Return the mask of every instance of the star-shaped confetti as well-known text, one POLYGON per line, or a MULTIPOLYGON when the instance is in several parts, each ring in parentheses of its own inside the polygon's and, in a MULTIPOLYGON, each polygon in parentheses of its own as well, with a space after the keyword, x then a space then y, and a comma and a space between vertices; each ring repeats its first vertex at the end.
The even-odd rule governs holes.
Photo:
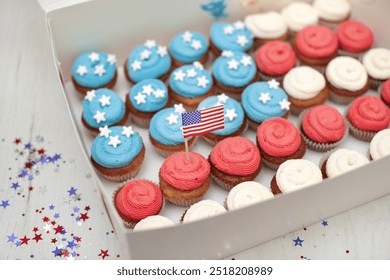
POLYGON ((83 76, 88 73, 87 67, 84 65, 79 65, 76 71, 77 74, 81 76, 83 76))
POLYGON ((57 247, 51 252, 53 253, 55 257, 60 256, 62 256, 63 252, 62 254, 62 250, 57 247))
POLYGON ((164 98, 165 96, 165 90, 160 89, 156 89, 153 93, 154 97, 157 98, 164 98))
POLYGON ((134 98, 135 101, 136 99, 137 105, 141 104, 146 103, 146 95, 144 95, 140 92, 138 92, 138 93, 134 98))
POLYGON ((244 47, 247 43, 248 45, 248 40, 245 35, 241 35, 237 36, 237 38, 236 43, 240 45, 242 47, 244 47))
POLYGON ((185 31, 182 36, 182 38, 183 42, 187 42, 185 43, 191 42, 193 35, 191 32, 187 31, 185 31))
POLYGON ((269 101, 271 101, 271 98, 269 93, 268 92, 264 93, 262 93, 264 92, 260 93, 259 101, 260 101, 264 104, 265 104, 269 101))
POLYGON ((13 232, 10 236, 7 236, 7 239, 8 237, 7 243, 10 242, 14 243, 17 238, 14 234, 13 232))
POLYGON ((161 58, 167 55, 167 48, 164 46, 159 46, 157 50, 157 53, 161 58))
POLYGON ((108 127, 106 124, 104 127, 99 127, 100 134, 98 135, 102 137, 108 138, 110 133, 112 132, 108 127))
POLYGON ((134 60, 134 61, 131 65, 132 70, 134 71, 141 70, 142 66, 142 62, 137 60, 134 60))
POLYGON ((197 40, 193 40, 191 44, 191 47, 196 50, 198 50, 202 48, 202 46, 201 41, 197 40))
POLYGON ((244 55, 241 60, 240 62, 246 67, 252 64, 252 58, 250 56, 244 55))
POLYGON ((150 49, 151 48, 155 47, 156 45, 156 44, 155 40, 147 40, 144 45, 145 46, 150 49))
POLYGON ((90 103, 96 96, 96 91, 94 90, 89 90, 91 91, 87 91, 87 93, 85 97, 83 98, 89 101, 90 103))
POLYGON ((51 231, 52 229, 52 225, 47 223, 45 223, 45 227, 44 225, 43 230, 47 233, 51 231))
POLYGON ((186 112, 185 107, 184 109, 183 104, 179 103, 181 104, 174 104, 174 112, 181 114, 186 112))
POLYGON ((120 134, 127 136, 125 137, 130 138, 131 135, 135 134, 135 133, 132 128, 132 126, 123 126, 122 129, 122 133, 120 134))
POLYGON ((202 76, 199 78, 197 78, 198 83, 197 84, 198 87, 206 88, 210 81, 205 77, 207 76, 202 76))
POLYGON ((186 75, 182 70, 178 70, 173 73, 174 75, 174 80, 179 81, 184 81, 184 79, 186 75))
POLYGON ((41 236, 43 235, 41 234, 35 234, 35 235, 32 239, 36 241, 37 244, 40 240, 43 240, 41 236))
POLYGON ((325 227, 326 226, 328 226, 328 222, 325 220, 323 220, 321 224, 325 227))
POLYGON ((233 59, 232 59, 227 62, 228 64, 228 69, 230 69, 237 70, 239 65, 239 62, 237 60, 233 59))
POLYGON ((111 65, 115 64, 117 62, 116 57, 116 55, 112 54, 108 54, 107 61, 111 65))
POLYGON ((226 109, 225 119, 226 118, 230 119, 229 120, 229 121, 233 121, 233 119, 237 117, 237 113, 236 115, 235 110, 234 108, 232 109, 226 109))
POLYGON ((224 27, 224 34, 228 35, 232 35, 234 31, 234 27, 230 25, 228 25, 224 27))
POLYGON ((29 242, 30 238, 27 238, 26 234, 23 238, 20 238, 21 244, 21 245, 25 244, 28 245, 28 240, 29 242))
POLYGON ((69 196, 74 195, 76 195, 77 189, 76 190, 73 186, 67 191, 69 194, 69 196))
POLYGON ((103 94, 99 100, 98 101, 101 105, 102 107, 107 106, 109 106, 111 104, 110 101, 111 97, 109 96, 107 96, 103 94))
POLYGON ((109 256, 108 251, 109 250, 100 250, 101 252, 97 255, 99 256, 103 259, 104 259, 109 256))
POLYGON ((149 96, 153 93, 153 89, 151 84, 149 84, 142 87, 142 93, 143 93, 149 96))
POLYGON ((268 85, 270 89, 275 89, 275 90, 279 88, 280 83, 273 79, 270 81, 268 81, 268 85))
POLYGON ((94 52, 93 52, 87 57, 89 58, 91 62, 99 61, 100 58, 98 53, 94 52))
POLYGON ((187 77, 189 78, 193 78, 197 76, 197 73, 194 68, 189 68, 191 69, 187 69, 186 74, 187 77))
POLYGON ((18 182, 14 182, 16 183, 12 183, 11 188, 15 190, 18 190, 16 189, 20 187, 20 186, 18 182))
POLYGON ((151 55, 151 51, 147 49, 143 50, 140 54, 140 56, 141 60, 145 60, 149 59, 151 55))
POLYGON ((179 116, 172 113, 166 118, 168 120, 169 124, 170 125, 179 123, 178 122, 178 118, 179 116))
POLYGON ((282 110, 286 110, 287 112, 290 108, 291 103, 286 99, 284 99, 278 103, 281 109, 282 110))
POLYGON ((119 140, 119 136, 117 135, 115 136, 109 136, 110 140, 109 139, 108 145, 110 145, 114 147, 115 148, 122 142, 119 140))
POLYGON ((99 77, 103 76, 106 72, 106 71, 103 64, 98 64, 100 65, 96 65, 94 69, 94 74, 99 76, 99 77))
POLYGON ((96 120, 97 124, 101 123, 102 121, 106 121, 105 114, 105 112, 103 112, 97 111, 93 117, 96 120))
POLYGON ((302 248, 302 242, 303 244, 304 240, 301 240, 299 237, 299 235, 294 241, 293 239, 294 245, 295 246, 301 246, 302 248))
POLYGON ((225 93, 223 93, 217 96, 217 98, 219 103, 226 103, 229 98, 225 93))
POLYGON ((1 202, 0 207, 3 207, 4 209, 9 206, 10 206, 9 201, 10 200, 2 200, 2 204, 1 202))

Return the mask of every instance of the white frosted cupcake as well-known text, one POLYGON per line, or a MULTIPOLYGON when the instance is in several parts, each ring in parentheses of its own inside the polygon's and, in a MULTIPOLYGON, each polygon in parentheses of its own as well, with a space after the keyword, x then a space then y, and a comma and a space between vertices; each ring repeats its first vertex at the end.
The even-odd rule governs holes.
POLYGON ((341 56, 333 59, 328 65, 326 69, 326 78, 328 82, 328 86, 330 91, 329 96, 331 100, 339 104, 348 104, 360 96, 367 92, 370 86, 370 81, 366 70, 364 66, 357 60, 353 58, 345 56, 341 56))
POLYGON ((183 223, 193 222, 199 220, 208 218, 225 213, 226 209, 219 203, 215 201, 211 200, 203 200, 199 202, 194 204, 189 208, 185 211, 181 219, 183 223))
POLYGON ((383 48, 375 48, 370 50, 364 55, 363 60, 363 64, 368 74, 371 81, 371 88, 376 90, 388 79, 390 79, 390 50, 383 48))
POLYGON ((352 8, 350 3, 346 0, 314 0, 313 6, 318 12, 320 17, 319 22, 320 24, 336 30, 339 24, 349 19, 350 17, 352 8))
POLYGON ((168 218, 163 216, 157 215, 153 215, 141 220, 135 225, 134 230, 135 231, 139 231, 150 230, 158 228, 168 227, 174 225, 174 222, 168 218))
POLYGON ((257 182, 251 181, 247 181, 237 185, 230 191, 226 200, 226 205, 229 210, 233 210, 242 208, 274 197, 274 195, 270 192, 268 188, 257 182))
POLYGON ((370 156, 372 160, 376 160, 384 157, 390 155, 390 129, 386 129, 377 133, 373 138, 370 144, 369 150, 370 156))
POLYGON ((289 160, 280 165, 277 171, 275 176, 271 179, 271 190, 274 195, 277 195, 283 193, 287 193, 301 189, 320 182, 322 181, 322 176, 321 171, 318 166, 310 161, 303 159, 298 159, 296 160, 289 160))
POLYGON ((245 24, 252 33, 255 39, 254 43, 256 48, 268 42, 275 40, 281 40, 283 41, 287 39, 288 32, 288 28, 286 23, 280 13, 272 11, 273 12, 254 14, 246 16, 245 20, 245 24))
POLYGON ((323 178, 332 178, 345 173, 369 163, 368 158, 364 155, 356 151, 348 149, 339 149, 328 154, 322 159, 321 168, 323 178))

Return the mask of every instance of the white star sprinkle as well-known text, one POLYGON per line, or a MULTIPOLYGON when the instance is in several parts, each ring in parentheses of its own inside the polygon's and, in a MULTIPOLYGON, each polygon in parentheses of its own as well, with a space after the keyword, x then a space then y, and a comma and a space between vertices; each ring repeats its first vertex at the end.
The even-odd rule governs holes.
POLYGON ((237 70, 239 65, 239 62, 237 60, 233 59, 232 59, 227 62, 228 64, 228 68, 231 69, 237 70))
POLYGON ((84 99, 88 100, 90 103, 96 96, 96 91, 94 90, 89 90, 91 91, 87 91, 87 93, 84 99))
POLYGON ((144 95, 140 92, 138 92, 138 93, 134 98, 135 101, 136 99, 137 105, 138 105, 142 103, 146 103, 146 95, 144 95))
POLYGON ((225 117, 229 119, 229 121, 233 121, 233 119, 237 117, 237 113, 236 115, 235 110, 234 108, 232 109, 226 109, 226 112, 225 117))
POLYGON ((179 71, 175 71, 174 74, 174 80, 179 81, 183 81, 186 75, 182 70, 177 70, 179 71))
POLYGON ((198 87, 201 87, 206 88, 208 83, 209 83, 209 80, 205 77, 207 76, 202 76, 199 78, 197 78, 198 83, 197 84, 198 87))
POLYGON ((119 140, 119 136, 117 135, 115 136, 110 136, 109 135, 110 139, 108 143, 108 145, 110 145, 114 147, 115 148, 122 142, 119 140))
POLYGON ((99 127, 100 134, 98 134, 102 137, 108 138, 110 133, 112 132, 108 127, 106 124, 104 127, 99 127))
POLYGON ((236 42, 242 47, 244 47, 247 43, 248 45, 248 41, 245 35, 240 35, 236 37, 238 38, 237 39, 236 42))
POLYGON ((154 91, 153 94, 155 98, 164 98, 165 96, 165 90, 159 89, 158 89, 154 91))
POLYGON ((191 42, 193 35, 191 32, 187 31, 182 35, 183 42, 191 42))
POLYGON ((142 87, 142 93, 143 93, 149 96, 153 93, 153 89, 151 84, 149 84, 142 87))
POLYGON ((169 123, 169 125, 176 124, 178 123, 178 118, 179 116, 172 113, 170 113, 170 114, 166 119, 169 123))
POLYGON ((43 228, 45 232, 48 232, 52 230, 52 225, 47 223, 45 223, 45 226, 43 228))
POLYGON ((194 61, 196 62, 193 62, 193 66, 198 69, 201 70, 205 69, 204 68, 202 64, 198 61, 194 61))
POLYGON ((229 98, 225 93, 223 93, 217 96, 218 102, 219 103, 226 103, 229 98))
POLYGON ((140 56, 141 60, 146 60, 150 58, 151 52, 150 50, 146 49, 140 53, 140 56))
POLYGON ((234 27, 230 25, 226 25, 228 26, 224 27, 224 34, 228 35, 232 35, 234 31, 234 27))
POLYGON ((97 111, 95 115, 93 117, 96 121, 98 124, 103 121, 106 121, 105 116, 105 112, 103 112, 97 111))
POLYGON ((76 71, 78 75, 83 76, 88 72, 87 67, 84 65, 79 65, 76 71))
POLYGON ((115 64, 117 62, 116 57, 116 55, 112 54, 108 54, 107 61, 111 65, 115 64))
POLYGON ((105 75, 106 71, 103 64, 98 64, 100 65, 96 65, 94 69, 94 74, 99 76, 100 78, 104 73, 105 75))
POLYGON ((189 78, 193 78, 197 76, 197 73, 194 68, 191 68, 186 71, 186 76, 189 78))
POLYGON ((132 126, 125 127, 127 126, 122 126, 122 130, 123 129, 121 134, 127 136, 125 137, 130 138, 131 135, 135 134, 135 133, 132 128, 132 126))
POLYGON ((164 46, 159 46, 157 52, 161 58, 162 57, 163 57, 167 55, 167 48, 164 46))
POLYGON ((174 104, 174 111, 180 114, 185 113, 186 111, 183 106, 183 104, 179 103, 181 104, 174 104))
POLYGON ((142 63, 141 61, 135 60, 131 65, 132 70, 135 71, 139 70, 143 67, 141 67, 142 63))
POLYGON ((290 108, 291 103, 288 100, 284 99, 278 103, 281 109, 284 110, 288 111, 290 108))
POLYGON ((271 101, 271 98, 269 93, 268 92, 264 93, 262 93, 264 92, 260 93, 260 96, 258 100, 262 102, 264 104, 265 104, 269 101, 271 101))
POLYGON ((252 58, 249 56, 245 56, 247 55, 243 56, 240 62, 246 67, 252 64, 252 58))
POLYGON ((103 94, 99 100, 98 100, 102 107, 107 106, 105 105, 110 105, 110 99, 112 98, 103 94))
POLYGON ((156 44, 155 40, 147 40, 144 45, 145 46, 150 49, 151 48, 155 47, 156 45, 156 44))
POLYGON ((200 41, 198 40, 193 40, 191 44, 191 47, 196 50, 198 50, 202 48, 202 45, 200 41))
POLYGON ((98 53, 94 52, 93 52, 87 57, 89 58, 91 62, 99 61, 100 60, 99 55, 98 53))
POLYGON ((278 89, 280 84, 280 83, 273 79, 270 81, 268 81, 268 85, 270 88, 271 89, 278 89))
POLYGON ((234 26, 234 28, 238 30, 246 28, 245 27, 245 26, 243 22, 241 21, 237 21, 233 24, 234 26))
POLYGON ((234 56, 233 52, 228 50, 226 50, 222 52, 221 55, 221 56, 226 57, 230 57, 234 56))

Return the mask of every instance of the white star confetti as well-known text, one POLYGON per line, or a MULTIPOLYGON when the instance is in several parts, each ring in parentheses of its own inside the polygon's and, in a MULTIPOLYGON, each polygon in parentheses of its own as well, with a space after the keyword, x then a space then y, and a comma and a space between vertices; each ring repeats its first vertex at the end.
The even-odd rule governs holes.
POLYGON ((158 89, 154 91, 153 94, 155 98, 164 98, 165 96, 165 90, 159 89, 158 89))
POLYGON ((95 115, 93 117, 96 121, 98 124, 103 121, 106 121, 105 116, 105 112, 103 112, 97 111, 95 115))
POLYGON ((43 228, 44 231, 47 232, 51 231, 52 229, 52 225, 47 223, 45 223, 45 226, 43 228))
POLYGON ((83 76, 88 72, 87 67, 84 65, 79 65, 76 71, 78 75, 83 76))
POLYGON ((226 50, 222 52, 221 55, 221 56, 226 57, 230 57, 234 56, 233 52, 228 50, 226 50))
POLYGON ((145 60, 149 59, 151 55, 151 51, 147 49, 146 49, 140 53, 140 56, 141 60, 145 60))
POLYGON ((183 42, 191 42, 193 35, 191 32, 187 31, 182 35, 183 42))
POLYGON ((240 62, 246 67, 252 64, 252 58, 249 56, 245 56, 247 55, 243 56, 240 62))
POLYGON ((150 49, 151 48, 155 47, 156 45, 156 44, 155 40, 147 40, 144 45, 145 46, 150 49))
POLYGON ((91 91, 87 91, 87 93, 84 99, 88 100, 90 103, 96 96, 96 91, 94 90, 89 90, 91 91))
POLYGON ((176 124, 178 123, 178 118, 179 116, 172 113, 166 118, 169 123, 169 125, 176 124))
POLYGON ((167 55, 167 48, 164 46, 159 46, 157 52, 161 58, 167 55))
POLYGON ((232 109, 226 109, 226 112, 225 117, 229 119, 229 121, 233 121, 233 119, 237 117, 237 113, 236 115, 235 110, 234 108, 232 109))
POLYGON ((99 100, 98 100, 102 107, 107 106, 105 105, 109 105, 111 104, 110 101, 111 97, 107 96, 103 94, 99 100))
POLYGON ((227 62, 228 64, 228 68, 231 69, 237 70, 239 65, 239 62, 237 60, 233 59, 232 59, 227 62))
POLYGON ((248 41, 245 35, 240 35, 236 37, 238 38, 237 39, 236 42, 242 47, 244 47, 247 43, 248 45, 248 41))
POLYGON ((290 108, 291 103, 288 100, 284 99, 278 103, 281 109, 284 110, 288 111, 290 108))
POLYGON ((278 89, 280 84, 280 83, 273 79, 270 81, 268 81, 268 85, 270 88, 271 89, 278 89))
POLYGON ((98 135, 102 137, 108 138, 110 133, 112 132, 108 127, 106 124, 104 127, 99 127, 100 134, 98 135))
POLYGON ((191 47, 196 50, 198 50, 202 48, 202 46, 201 41, 197 40, 193 40, 191 44, 191 47))
POLYGON ((129 127, 123 126, 122 129, 123 129, 121 134, 127 136, 125 137, 130 138, 131 135, 135 134, 135 133, 132 128, 132 126, 127 126, 129 127))
POLYGON ((149 96, 153 93, 153 89, 151 84, 149 84, 142 87, 142 93, 143 93, 149 96))
POLYGON ((174 104, 174 111, 180 114, 185 113, 186 111, 183 106, 183 104, 179 103, 181 104, 174 104))
POLYGON ((95 52, 93 52, 87 57, 89 58, 91 62, 99 61, 100 59, 99 54, 95 52))
POLYGON ((205 77, 207 76, 202 76, 199 78, 197 78, 198 83, 197 84, 198 87, 206 88, 208 83, 209 83, 209 80, 205 77))
POLYGON ((219 103, 226 103, 229 98, 225 93, 223 93, 217 96, 217 98, 219 103))
POLYGON ((108 54, 107 61, 111 65, 115 64, 117 62, 116 57, 116 55, 110 54, 108 54))
POLYGON ((109 136, 110 140, 109 139, 108 145, 110 145, 114 147, 115 148, 122 142, 119 140, 119 136, 117 135, 115 136, 109 136))
POLYGON ((174 74, 174 80, 179 81, 183 81, 186 75, 182 70, 177 70, 179 71, 175 71, 174 74))
POLYGON ((230 25, 226 25, 228 26, 224 27, 224 34, 228 35, 232 35, 234 31, 234 27, 230 25))
POLYGON ((146 103, 146 95, 144 95, 140 92, 138 92, 138 93, 134 98, 135 101, 136 99, 137 105, 144 103, 146 103))
POLYGON ((194 61, 196 62, 193 62, 193 66, 197 69, 202 70, 204 69, 203 65, 198 61, 194 61))
POLYGON ((137 60, 135 60, 131 65, 132 70, 134 71, 141 70, 142 66, 142 62, 137 60))
POLYGON ((233 24, 235 29, 238 30, 243 29, 245 28, 245 24, 241 21, 237 21, 233 24))
POLYGON ((94 69, 94 74, 100 76, 98 77, 104 76, 102 75, 106 73, 106 71, 103 64, 98 64, 100 65, 96 65, 94 69))
POLYGON ((193 78, 197 76, 197 73, 194 68, 191 68, 186 71, 186 76, 189 78, 193 78))
POLYGON ((269 101, 271 101, 271 98, 269 93, 267 92, 265 93, 260 93, 259 101, 260 101, 264 104, 265 104, 269 101))

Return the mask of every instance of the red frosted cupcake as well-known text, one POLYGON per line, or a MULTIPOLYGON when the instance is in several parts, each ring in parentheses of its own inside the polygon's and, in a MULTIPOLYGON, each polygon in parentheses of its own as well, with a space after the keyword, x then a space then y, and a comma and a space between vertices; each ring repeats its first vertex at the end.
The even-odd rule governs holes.
POLYGON ((114 195, 114 204, 117 211, 126 226, 134 227, 139 221, 149 216, 156 215, 160 212, 163 206, 163 201, 162 192, 156 184, 146 180, 133 180, 125 183, 114 195))
POLYGON ((207 160, 200 154, 193 152, 189 152, 189 160, 187 160, 185 152, 177 152, 168 157, 161 166, 159 173, 160 187, 166 199, 170 202, 178 206, 187 207, 201 200, 203 196, 207 191, 210 185, 210 166, 207 160))
POLYGON ((208 159, 211 167, 211 172, 212 176, 218 184, 220 186, 226 190, 230 191, 233 187, 242 182, 247 181, 251 181, 259 174, 261 167, 260 154, 258 149, 254 143, 247 139, 240 136, 227 138, 219 142, 213 149, 208 159))
POLYGON ((265 121, 258 127, 257 134, 257 145, 258 145, 263 163, 271 169, 275 170, 284 162, 291 159, 299 159, 303 157, 306 151, 306 143, 296 127, 288 120, 281 118, 273 118, 265 121))
POLYGON ((296 62, 296 56, 290 45, 284 42, 280 41, 272 41, 267 43, 261 47, 256 51, 255 58, 258 70, 259 70, 261 80, 268 81, 274 79, 278 81, 278 82, 282 82, 284 75, 291 69, 295 66, 296 62))
POLYGON ((319 105, 306 111, 300 116, 301 124, 300 126, 303 137, 308 147, 313 150, 320 152, 324 152, 335 148, 344 138, 347 134, 347 127, 343 117, 338 110, 328 105, 319 105))
POLYGON ((324 74, 325 67, 333 58, 337 56, 338 50, 338 41, 335 31, 334 33, 331 29, 324 26, 312 25, 305 28, 300 31, 292 42, 293 47, 301 64, 310 66, 315 68, 324 74))
POLYGON ((365 96, 357 99, 352 103, 348 109, 347 115, 347 119, 350 125, 349 129, 351 134, 355 137, 363 141, 370 142, 376 133, 384 129, 388 128, 390 121, 390 111, 388 107, 378 98, 374 96, 365 96))
POLYGON ((380 96, 382 101, 390 108, 390 79, 383 84, 380 90, 380 96))

